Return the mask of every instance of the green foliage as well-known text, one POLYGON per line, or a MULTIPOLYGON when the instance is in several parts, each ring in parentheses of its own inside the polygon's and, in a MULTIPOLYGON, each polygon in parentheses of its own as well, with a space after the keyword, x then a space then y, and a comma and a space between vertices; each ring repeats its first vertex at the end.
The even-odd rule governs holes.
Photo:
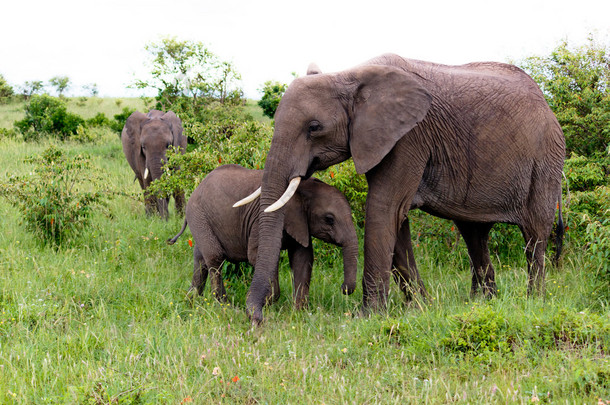
POLYGON ((116 132, 120 135, 128 117, 137 110, 133 108, 124 107, 121 113, 113 115, 114 120, 110 122, 110 128, 116 132))
POLYGON ((14 92, 13 88, 12 88, 1 74, 0 75, 0 104, 2 104, 6 103, 11 100, 12 96, 13 96, 14 92))
POLYGON ((528 72, 541 87, 565 134, 568 153, 574 152, 580 155, 588 156, 605 150, 610 143, 610 94, 608 87, 610 80, 610 50, 607 45, 598 43, 591 35, 586 45, 574 48, 569 47, 568 42, 564 41, 547 57, 532 56, 521 62, 521 67, 528 72))
POLYGON ((281 99, 287 88, 287 84, 282 83, 275 81, 268 81, 264 83, 262 90, 263 94, 262 99, 258 101, 258 105, 262 108, 264 115, 272 119, 274 118, 275 112, 278 106, 281 99))
POLYGON ((66 76, 55 76, 50 79, 49 82, 50 85, 56 88, 57 93, 59 97, 62 97, 65 90, 66 91, 70 86, 70 79, 66 76))
POLYGON ((135 81, 134 86, 142 89, 151 88, 157 91, 155 108, 164 111, 172 110, 184 118, 186 115, 195 117, 213 101, 235 105, 241 103, 242 91, 237 85, 241 77, 231 62, 221 60, 201 42, 183 41, 173 38, 164 38, 159 42, 147 44, 145 48, 150 58, 150 79, 135 81))
POLYGON ((266 152, 269 148, 273 132, 271 126, 255 121, 239 121, 232 119, 224 119, 220 120, 191 124, 185 131, 188 136, 193 139, 196 144, 188 153, 182 154, 176 150, 171 149, 167 151, 168 162, 164 165, 162 177, 154 181, 147 191, 166 197, 178 190, 184 190, 188 196, 197 187, 205 175, 221 164, 239 164, 250 169, 263 169, 266 156, 266 152))
POLYGON ((89 158, 81 155, 70 157, 63 151, 52 145, 40 155, 27 157, 25 162, 34 165, 32 173, 24 176, 10 176, 2 186, 2 195, 13 205, 19 208, 27 230, 33 233, 41 242, 58 247, 70 240, 89 224, 90 218, 95 207, 103 204, 107 194, 100 190, 91 190, 92 186, 98 186, 99 178, 95 175, 89 158))
POLYGON ((15 122, 14 126, 22 132, 25 139, 35 139, 39 137, 44 133, 54 135, 63 140, 77 133, 78 127, 84 124, 84 120, 80 116, 68 112, 65 101, 46 95, 33 95, 25 108, 25 119, 15 122))
POLYGON ((567 181, 566 186, 569 186, 570 191, 586 191, 591 190, 598 186, 610 184, 607 172, 610 167, 610 159, 606 157, 589 158, 572 153, 571 157, 565 161, 564 167, 564 171, 567 181))
POLYGON ((455 323, 450 335, 442 340, 442 345, 451 351, 475 357, 493 352, 497 352, 503 354, 508 354, 511 350, 511 343, 515 338, 509 328, 508 322, 502 315, 494 311, 491 307, 486 305, 482 306, 476 305, 472 307, 471 311, 455 317, 455 323))

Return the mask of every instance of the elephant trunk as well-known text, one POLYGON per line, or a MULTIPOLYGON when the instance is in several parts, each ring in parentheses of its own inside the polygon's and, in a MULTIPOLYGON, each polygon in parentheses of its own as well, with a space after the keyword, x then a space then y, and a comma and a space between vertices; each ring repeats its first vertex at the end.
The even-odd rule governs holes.
POLYGON ((353 293, 356 287, 357 270, 358 262, 358 254, 359 250, 358 241, 354 230, 354 234, 348 243, 344 244, 342 252, 343 256, 344 274, 344 281, 341 287, 342 293, 348 295, 353 293))
MULTIPOLYGON (((162 166, 166 160, 164 156, 156 156, 146 162, 146 168, 149 172, 148 184, 153 181, 160 178, 162 174, 162 166)), ((169 198, 154 198, 153 200, 157 208, 158 213, 162 218, 167 219, 168 217, 168 206, 169 198)))
POLYGON ((259 246, 255 266, 255 270, 246 301, 248 313, 253 324, 260 324, 263 318, 262 309, 266 302, 271 298, 276 298, 279 293, 278 272, 278 265, 283 233, 285 209, 282 208, 272 212, 265 212, 267 208, 275 203, 284 193, 292 176, 291 169, 278 162, 278 158, 284 158, 290 149, 272 142, 268 155, 261 186, 259 225, 259 246))

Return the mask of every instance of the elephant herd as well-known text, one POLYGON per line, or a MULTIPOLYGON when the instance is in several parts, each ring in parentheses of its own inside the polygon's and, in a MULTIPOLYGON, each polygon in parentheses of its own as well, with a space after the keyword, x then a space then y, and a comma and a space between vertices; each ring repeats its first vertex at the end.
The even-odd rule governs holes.
MULTIPOLYGON (((311 236, 343 247, 344 273, 342 292, 349 294, 355 290, 358 244, 347 200, 338 190, 310 177, 313 173, 352 158, 357 172, 366 176, 368 186, 364 232, 363 311, 385 308, 392 274, 408 299, 412 290, 426 295, 413 255, 408 214, 411 209, 419 209, 436 216, 453 220, 466 244, 472 271, 472 295, 480 289, 486 297, 496 295, 495 273, 489 255, 488 241, 491 228, 497 222, 518 225, 524 238, 528 275, 528 295, 544 293, 545 252, 557 213, 556 260, 560 255, 563 232, 561 209, 561 182, 566 143, 560 126, 536 83, 522 70, 512 65, 490 62, 448 66, 385 54, 348 70, 325 74, 312 64, 306 76, 294 80, 287 89, 276 111, 274 132, 264 171, 248 170, 236 165, 221 166, 209 173, 189 199, 183 228, 169 243, 175 242, 189 224, 195 242, 192 289, 202 292, 209 272, 213 291, 219 299, 226 299, 219 267, 223 260, 251 262, 255 269, 245 304, 253 325, 263 322, 262 306, 278 296, 278 264, 280 249, 287 249, 294 276, 294 297, 297 308, 307 303, 313 256, 311 236)), ((172 112, 151 111, 147 115, 137 112, 128 118, 122 134, 123 148, 128 161, 144 190, 160 173, 159 168, 169 144, 185 150, 186 142, 179 119, 172 112)), ((150 197, 146 199, 147 213, 156 207, 161 216, 167 216, 167 201, 150 197)), ((177 211, 182 211, 184 195, 175 195, 177 211)))

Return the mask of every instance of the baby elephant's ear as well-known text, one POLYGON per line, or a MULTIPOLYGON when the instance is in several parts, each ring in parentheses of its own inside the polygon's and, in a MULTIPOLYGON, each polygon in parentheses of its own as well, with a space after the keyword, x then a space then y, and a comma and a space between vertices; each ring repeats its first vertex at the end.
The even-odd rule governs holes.
POLYGON ((284 227, 285 231, 301 245, 304 247, 308 247, 310 242, 310 238, 308 221, 308 217, 303 204, 303 200, 300 194, 297 192, 285 206, 285 212, 284 227))

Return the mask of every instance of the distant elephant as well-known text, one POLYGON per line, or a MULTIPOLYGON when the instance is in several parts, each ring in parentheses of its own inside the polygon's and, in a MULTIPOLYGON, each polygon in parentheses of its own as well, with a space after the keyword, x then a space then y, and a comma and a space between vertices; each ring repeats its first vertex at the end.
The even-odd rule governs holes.
MULTIPOLYGON (((275 115, 275 129, 264 172, 260 200, 260 242, 255 270, 247 301, 248 312, 254 324, 262 321, 262 308, 275 280, 285 211, 277 208, 290 199, 290 192, 300 180, 309 178, 313 173, 352 157, 358 174, 366 174, 368 185, 365 221, 363 303, 364 310, 386 307, 392 265, 397 252, 411 257, 406 266, 415 272, 408 217, 409 210, 417 208, 455 222, 468 248, 473 276, 473 293, 481 286, 486 295, 496 294, 495 278, 488 251, 488 234, 494 223, 503 222, 518 225, 525 239, 528 264, 528 293, 544 291, 544 260, 547 243, 561 197, 561 180, 565 149, 565 140, 560 126, 535 82, 518 67, 499 63, 472 63, 456 67, 408 59, 388 53, 346 71, 329 74, 314 74, 295 79, 284 94, 275 115)), ((398 265, 399 278, 407 280, 412 276, 398 265)), ((558 234, 562 235, 563 225, 559 211, 558 234)))
MULTIPOLYGON (((146 190, 152 181, 161 177, 162 171, 161 167, 166 161, 166 152, 170 145, 176 147, 184 153, 187 143, 187 139, 183 134, 181 121, 174 112, 170 111, 166 113, 156 110, 151 110, 147 115, 137 111, 131 114, 128 118, 123 129, 121 137, 124 153, 143 190, 146 190)), ((151 214, 156 211, 164 218, 168 218, 168 206, 169 198, 156 198, 151 195, 145 195, 146 213, 151 214)), ((184 192, 177 192, 174 194, 176 210, 182 215, 184 207, 184 192)))
MULTIPOLYGON (((180 232, 167 242, 172 245, 181 236, 188 224, 194 239, 194 269, 191 289, 195 289, 201 295, 210 271, 212 291, 219 300, 226 300, 226 292, 219 269, 225 260, 235 263, 248 261, 255 266, 259 242, 259 209, 258 202, 235 208, 230 205, 260 186, 263 174, 262 170, 250 170, 238 165, 223 165, 210 172, 188 199, 184 224, 180 232)), ((339 190, 317 179, 309 179, 300 183, 293 198, 286 205, 286 215, 281 238, 281 250, 286 248, 293 273, 293 290, 295 305, 298 309, 307 303, 313 260, 312 237, 343 247, 344 281, 340 290, 345 294, 351 294, 355 288, 357 271, 358 241, 349 203, 339 190)), ((279 285, 276 280, 272 288, 273 299, 279 298, 279 285)))

